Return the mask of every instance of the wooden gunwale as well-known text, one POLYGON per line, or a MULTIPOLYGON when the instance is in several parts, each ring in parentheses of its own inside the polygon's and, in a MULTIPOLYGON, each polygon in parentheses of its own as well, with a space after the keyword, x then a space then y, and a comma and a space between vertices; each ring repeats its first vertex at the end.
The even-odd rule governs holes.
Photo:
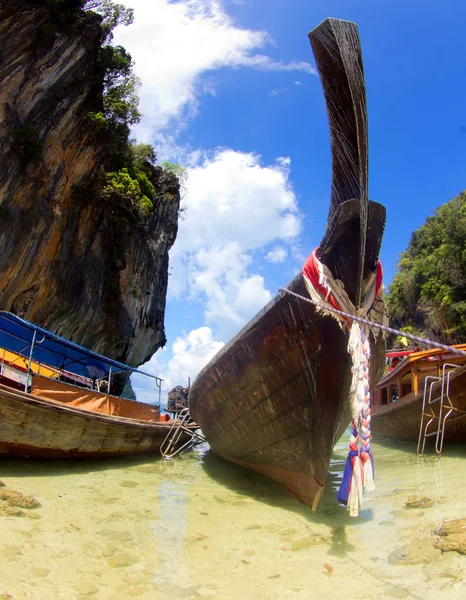
MULTIPOLYGON (((387 402, 381 402, 381 395, 383 389, 387 390, 392 386, 396 385, 400 382, 411 386, 411 392, 403 395, 397 399, 398 403, 406 398, 411 399, 418 395, 419 389, 416 390, 417 380, 420 374, 429 375, 439 375, 439 370, 445 363, 461 365, 466 364, 466 357, 451 353, 441 349, 436 348, 412 353, 408 356, 390 372, 383 376, 372 391, 372 408, 377 409, 394 404, 387 399, 387 402)), ((466 344, 460 344, 452 347, 462 350, 466 350, 466 344)))
MULTIPOLYGON (((417 443, 421 422, 424 393, 422 389, 418 394, 412 392, 392 402, 385 404, 373 406, 371 416, 371 430, 374 435, 374 439, 381 438, 417 443)), ((462 411, 466 411, 466 365, 464 365, 450 373, 450 396, 453 406, 462 411)), ((466 443, 466 415, 454 421, 446 419, 445 443, 466 443)), ((397 373, 394 377, 385 377, 375 389, 386 387, 397 378, 397 373)), ((441 392, 442 382, 438 381, 433 387, 433 398, 439 396, 441 392)), ((428 406, 433 413, 438 415, 438 403, 428 406)), ((422 359, 418 358, 411 363, 416 364, 422 359)), ((436 367, 436 362, 431 363, 432 370, 436 367)), ((401 365, 404 372, 407 365, 401 365)), ((394 371, 388 375, 393 376, 394 371)))
MULTIPOLYGON (((153 422, 114 415, 108 415, 74 407, 61 405, 57 402, 46 400, 25 392, 14 390, 0 383, 0 454, 14 456, 38 458, 87 458, 116 456, 157 452, 170 429, 172 422, 153 422)), ((183 433, 180 444, 188 439, 188 435, 183 433)))
POLYGON ((170 426, 170 422, 157 421, 153 422, 145 420, 134 419, 115 415, 108 415, 78 408, 71 406, 66 406, 52 399, 45 400, 27 392, 23 392, 19 390, 14 390, 0 383, 0 398, 5 394, 20 399, 28 404, 34 404, 40 406, 46 410, 55 410, 59 412, 79 414, 92 420, 101 420, 105 422, 118 422, 140 426, 148 426, 161 425, 165 427, 170 426))

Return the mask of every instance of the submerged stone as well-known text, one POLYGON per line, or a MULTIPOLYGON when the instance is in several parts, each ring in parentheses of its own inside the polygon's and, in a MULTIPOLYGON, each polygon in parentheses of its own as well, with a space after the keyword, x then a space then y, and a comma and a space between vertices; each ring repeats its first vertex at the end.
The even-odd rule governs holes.
POLYGON ((413 540, 410 544, 399 548, 393 551, 388 557, 388 563, 392 565, 405 565, 426 564, 431 562, 441 555, 441 551, 434 547, 434 540, 429 538, 421 540, 417 539, 413 540))
POLYGON ((38 513, 32 512, 28 512, 23 514, 28 518, 32 520, 38 520, 42 518, 38 513))
POLYGON ((393 598, 404 598, 409 597, 409 593, 406 589, 397 587, 396 586, 394 587, 390 587, 385 589, 384 592, 385 596, 393 598))
POLYGON ((313 535, 309 535, 298 540, 293 541, 291 545, 291 550, 296 551, 312 546, 317 545, 322 543, 322 540, 317 536, 313 535))
POLYGON ((435 533, 438 537, 434 547, 444 552, 455 551, 461 554, 466 554, 466 518, 460 518, 444 523, 441 528, 437 529, 435 533))
POLYGON ((450 579, 453 583, 463 579, 462 570, 460 565, 452 553, 443 553, 433 564, 424 566, 424 571, 427 581, 431 581, 433 582, 437 581, 441 578, 450 579))
POLYGON ((123 552, 119 552, 114 554, 108 562, 109 565, 116 568, 122 568, 127 567, 139 562, 139 558, 135 555, 123 552))
POLYGON ((32 574, 36 577, 46 577, 50 572, 50 570, 46 568, 38 567, 33 567, 31 570, 32 574))
POLYGON ((18 491, 7 488, 0 490, 0 500, 4 500, 8 502, 11 506, 15 506, 28 509, 40 507, 40 503, 34 498, 32 496, 24 495, 18 491))
POLYGON ((286 528, 288 529, 284 529, 279 532, 279 541, 283 542, 287 542, 292 540, 293 536, 297 534, 298 533, 296 529, 292 528, 286 528))
POLYGON ((120 542, 126 542, 134 540, 135 538, 134 534, 128 531, 103 530, 98 533, 103 536, 109 539, 120 542))
POLYGON ((183 586, 177 584, 171 583, 164 583, 157 586, 158 591, 164 594, 170 598, 186 598, 195 594, 201 587, 201 585, 183 586))
POLYGON ((214 495, 213 498, 215 501, 221 504, 224 504, 229 502, 228 498, 220 496, 221 495, 214 495))
POLYGON ((0 558, 10 558, 14 557, 21 556, 23 553, 20 547, 14 545, 10 545, 6 545, 0 546, 0 558))
POLYGON ((409 508, 423 509, 432 507, 434 504, 434 500, 425 496, 424 497, 414 496, 409 496, 405 506, 409 508))
POLYGON ((115 544, 108 544, 102 549, 101 553, 104 558, 108 558, 110 557, 117 552, 118 548, 115 544))
POLYGON ((21 517, 25 516, 25 513, 20 509, 11 505, 4 501, 0 501, 0 516, 8 516, 21 517))
POLYGON ((77 592, 84 596, 86 596, 95 594, 99 591, 97 587, 93 584, 90 582, 83 582, 76 586, 76 588, 77 592))

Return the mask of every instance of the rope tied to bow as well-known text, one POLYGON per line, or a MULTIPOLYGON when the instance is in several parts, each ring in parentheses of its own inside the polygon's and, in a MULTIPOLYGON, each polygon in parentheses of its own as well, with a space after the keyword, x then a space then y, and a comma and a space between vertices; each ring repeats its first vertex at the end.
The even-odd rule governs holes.
POLYGON ((347 506, 350 516, 357 517, 362 507, 363 489, 370 491, 374 490, 374 465, 370 442, 372 438, 370 429, 371 413, 370 390, 370 361, 369 326, 351 320, 350 315, 364 317, 369 313, 377 297, 383 295, 382 277, 383 273, 380 261, 378 261, 375 272, 369 277, 364 289, 362 305, 357 309, 351 301, 341 282, 333 278, 331 271, 318 258, 314 249, 302 269, 306 288, 318 311, 325 313, 325 307, 347 313, 341 316, 333 311, 329 313, 337 319, 341 326, 349 330, 348 351, 352 360, 352 379, 350 391, 350 398, 352 417, 351 435, 347 460, 340 489, 337 496, 338 501, 343 503, 347 506))

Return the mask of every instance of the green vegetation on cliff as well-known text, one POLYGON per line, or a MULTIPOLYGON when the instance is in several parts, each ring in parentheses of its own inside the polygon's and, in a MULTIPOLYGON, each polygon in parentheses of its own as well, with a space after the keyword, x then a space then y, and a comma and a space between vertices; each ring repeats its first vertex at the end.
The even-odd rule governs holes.
POLYGON ((155 188, 150 179, 152 174, 151 166, 155 164, 156 155, 153 147, 143 144, 136 144, 134 140, 130 140, 130 127, 139 122, 142 115, 138 109, 139 98, 137 93, 140 83, 133 71, 133 62, 130 54, 121 46, 114 46, 110 43, 113 37, 113 30, 118 24, 129 25, 133 22, 133 11, 110 0, 89 0, 84 3, 84 10, 98 13, 102 18, 101 25, 104 33, 103 44, 99 53, 99 64, 103 79, 102 111, 90 113, 89 118, 95 124, 97 133, 105 136, 108 141, 110 152, 109 170, 104 174, 101 186, 101 196, 131 214, 137 221, 148 216, 153 208, 153 201, 155 197, 155 188))
MULTIPOLYGON (((138 90, 140 83, 133 70, 134 64, 131 56, 123 47, 112 45, 113 31, 117 25, 130 25, 133 21, 133 10, 110 0, 31 0, 36 4, 47 5, 52 17, 38 34, 41 44, 50 44, 57 33, 70 33, 73 24, 85 22, 90 19, 97 19, 101 29, 101 41, 97 59, 97 76, 102 83, 100 110, 88 112, 88 118, 94 128, 95 134, 108 148, 108 159, 105 170, 95 175, 93 184, 82 186, 87 192, 96 185, 98 195, 113 205, 124 219, 130 213, 136 221, 145 220, 152 211, 156 197, 154 182, 155 151, 150 145, 138 144, 130 138, 130 128, 140 121, 138 90)), ((37 144, 26 124, 18 133, 18 146, 25 159, 32 159, 37 152, 37 144)), ((166 173, 181 182, 181 175, 185 174, 181 167, 170 165, 168 169, 163 167, 166 173)))
MULTIPOLYGON (((146 144, 138 144, 130 138, 130 127, 139 122, 142 116, 138 109, 139 98, 137 93, 140 83, 133 71, 133 62, 130 54, 122 46, 114 46, 110 43, 113 37, 112 31, 118 24, 129 25, 133 22, 133 11, 110 0, 88 0, 84 5, 84 11, 94 11, 101 15, 105 38, 99 56, 103 80, 103 111, 89 114, 89 118, 95 123, 97 133, 105 134, 110 145, 110 160, 109 171, 105 173, 105 181, 101 193, 102 197, 129 211, 136 220, 147 217, 153 209, 155 197, 155 189, 151 179, 153 166, 157 163, 154 147, 146 144)), ((167 173, 176 177, 181 185, 185 181, 185 171, 181 166, 164 163, 163 168, 167 173)))
POLYGON ((123 167, 119 171, 106 172, 105 177, 105 184, 102 189, 101 195, 105 199, 113 202, 130 212, 135 219, 147 216, 153 208, 153 201, 155 197, 155 188, 150 179, 152 166, 155 161, 155 153, 151 145, 137 144, 131 141, 128 150, 127 166, 123 167))
POLYGON ((391 323, 394 327, 436 338, 441 338, 451 343, 458 343, 466 341, 466 192, 462 192, 459 196, 438 208, 433 216, 427 218, 426 223, 413 233, 407 250, 401 254, 396 274, 391 285, 387 299, 391 317, 391 323))

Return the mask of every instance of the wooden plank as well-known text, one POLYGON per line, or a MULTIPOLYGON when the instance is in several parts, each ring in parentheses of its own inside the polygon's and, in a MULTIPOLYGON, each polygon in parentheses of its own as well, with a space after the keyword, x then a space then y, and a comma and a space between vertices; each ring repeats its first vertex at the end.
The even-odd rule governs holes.
POLYGON ((411 367, 412 387, 412 389, 415 395, 417 395, 419 390, 418 383, 418 373, 417 366, 418 365, 414 364, 411 367))

